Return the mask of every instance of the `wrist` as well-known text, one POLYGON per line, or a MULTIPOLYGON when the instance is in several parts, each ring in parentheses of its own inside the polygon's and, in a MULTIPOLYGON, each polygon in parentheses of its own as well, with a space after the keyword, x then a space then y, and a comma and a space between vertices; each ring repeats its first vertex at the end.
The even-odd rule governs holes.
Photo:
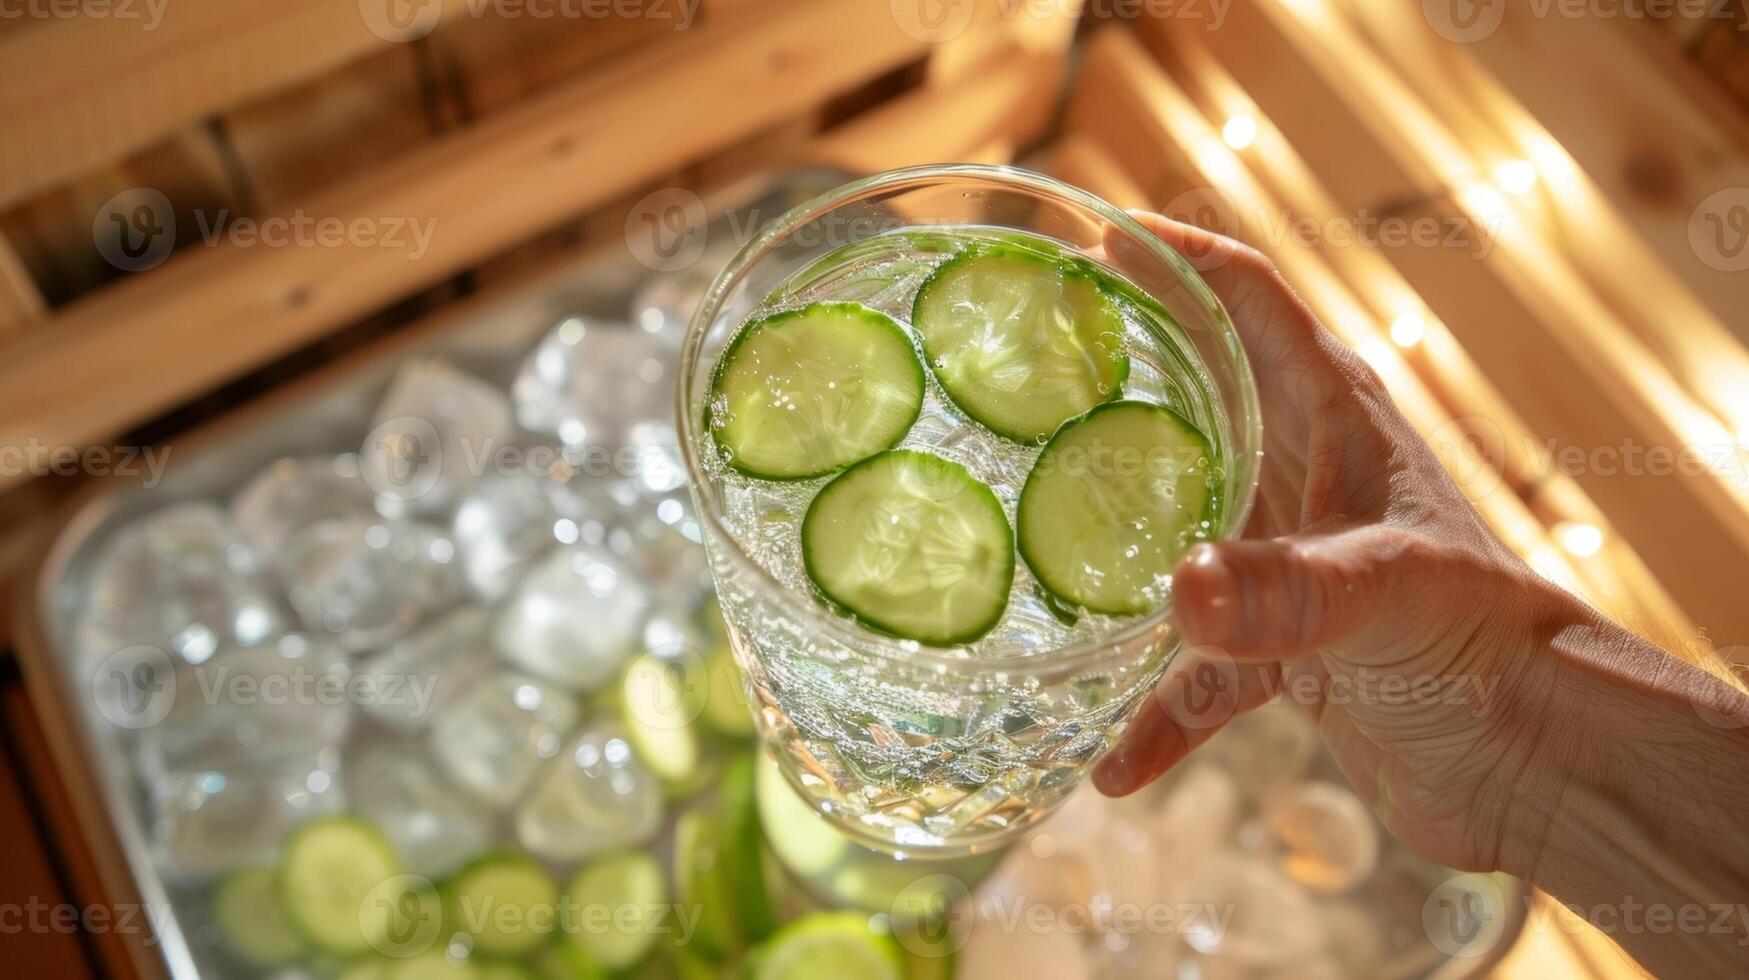
POLYGON ((1512 682, 1503 708, 1502 759, 1496 770, 1496 796, 1503 802, 1497 869, 1533 882, 1539 881, 1540 864, 1551 852, 1566 851, 1566 836, 1572 825, 1571 795, 1590 767, 1588 730, 1592 723, 1585 688, 1592 682, 1582 664, 1619 640, 1616 627, 1576 596, 1526 570, 1534 578, 1526 587, 1531 594, 1528 648, 1520 652, 1522 671, 1512 682))

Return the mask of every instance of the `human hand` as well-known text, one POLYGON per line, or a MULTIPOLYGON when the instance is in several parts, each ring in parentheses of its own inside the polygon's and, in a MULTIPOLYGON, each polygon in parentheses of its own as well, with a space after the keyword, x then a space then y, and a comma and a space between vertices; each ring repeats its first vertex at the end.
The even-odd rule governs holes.
MULTIPOLYGON (((1310 712, 1349 780, 1392 832, 1424 854, 1455 868, 1500 868, 1509 817, 1522 822, 1555 809, 1513 797, 1513 777, 1536 755, 1554 676, 1549 659, 1526 656, 1569 627, 1602 619, 1584 603, 1538 576, 1494 536, 1361 359, 1326 330, 1261 254, 1227 239, 1153 214, 1136 218, 1191 261, 1230 313, 1257 375, 1263 414, 1264 456, 1257 506, 1241 540, 1198 545, 1174 572, 1174 615, 1186 649, 1094 778, 1101 792, 1123 796, 1153 780, 1213 734, 1224 720, 1284 692, 1310 712)), ((1115 242, 1108 257, 1121 266, 1124 257, 1115 242)))

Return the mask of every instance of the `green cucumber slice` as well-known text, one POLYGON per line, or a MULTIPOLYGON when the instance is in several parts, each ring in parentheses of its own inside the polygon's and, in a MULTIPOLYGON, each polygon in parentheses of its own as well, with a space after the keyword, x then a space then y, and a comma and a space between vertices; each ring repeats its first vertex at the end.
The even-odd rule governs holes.
POLYGON ((653 857, 642 852, 629 852, 583 867, 571 881, 568 897, 578 910, 577 931, 570 934, 570 940, 588 954, 590 960, 610 972, 634 965, 655 945, 659 931, 667 926, 658 920, 666 913, 667 894, 662 871, 653 857))
POLYGON ((481 980, 480 972, 471 961, 454 962, 449 959, 444 949, 438 948, 410 958, 388 960, 382 974, 384 980, 481 980))
POLYGON ((482 958, 474 963, 480 980, 537 980, 531 969, 519 962, 507 960, 482 958))
POLYGON ((641 760, 660 778, 671 785, 688 785, 701 766, 702 749, 694 726, 709 697, 706 671, 702 662, 693 657, 670 661, 643 653, 630 663, 623 678, 621 703, 628 737, 641 760))
POLYGON ((721 863, 721 828, 715 818, 707 812, 695 810, 682 815, 675 827, 673 872, 676 897, 683 907, 698 910, 698 920, 694 935, 695 942, 712 956, 720 958, 729 955, 737 946, 733 916, 733 904, 724 885, 721 863))
POLYGON ((917 420, 923 401, 926 377, 912 340, 898 323, 880 312, 853 302, 819 303, 771 315, 744 328, 724 352, 715 373, 710 407, 712 432, 733 468, 756 479, 793 480, 825 475, 896 444, 917 420))
POLYGON ((390 959, 366 958, 349 963, 335 975, 336 980, 384 980, 390 959))
POLYGON ((1025 442, 1042 442, 1064 422, 1116 397, 1129 371, 1121 310, 1084 263, 1048 258, 1026 249, 983 245, 943 264, 919 290, 914 300, 912 321, 932 369, 950 399, 967 415, 1004 437, 1025 442))
POLYGON ((533 958, 532 964, 543 980, 605 980, 607 974, 582 948, 569 941, 559 941, 548 947, 533 958))
POLYGON ((704 708, 705 718, 717 733, 733 740, 747 740, 756 734, 755 723, 747 692, 742 680, 741 673, 727 647, 723 647, 710 653, 705 659, 710 694, 704 708))
POLYGON ((545 944, 556 924, 559 894, 556 882, 538 862, 524 854, 516 852, 494 852, 472 860, 443 887, 450 924, 473 937, 475 949, 487 955, 518 955, 545 944))
POLYGON ((801 530, 802 552, 807 574, 823 598, 875 629, 937 647, 973 642, 994 627, 1005 609, 1016 566, 1010 526, 995 493, 957 464, 924 452, 894 449, 849 468, 820 490, 807 510, 801 530))
POLYGON ((709 696, 704 709, 706 721, 720 734, 736 740, 751 738, 756 732, 752 703, 735 661, 726 623, 717 600, 713 596, 699 613, 709 645, 705 658, 708 676, 709 696))
POLYGON ((404 868, 394 849, 372 825, 355 818, 341 816, 316 819, 295 830, 287 840, 279 876, 280 900, 290 922, 311 944, 326 952, 347 956, 363 954, 389 943, 399 903, 397 880, 403 877, 404 868))
POLYGON ((305 945, 287 921, 281 901, 277 875, 273 869, 255 868, 236 872, 226 879, 215 892, 212 905, 213 918, 227 946, 255 967, 269 967, 283 964, 298 957, 305 945))
POLYGON ((774 760, 762 753, 757 764, 755 796, 762 825, 773 852, 790 871, 805 877, 821 875, 832 869, 850 849, 849 839, 799 796, 786 781, 774 760))
POLYGON ((776 930, 778 918, 770 886, 761 857, 761 830, 755 783, 754 754, 748 753, 735 758, 724 770, 718 803, 721 838, 718 860, 724 888, 731 902, 740 937, 747 943, 757 943, 769 937, 776 930))
POLYGON ((1123 400, 1100 407, 1063 426, 1043 450, 1022 491, 1017 508, 1019 552, 1044 589, 1069 606, 1107 615, 1137 615, 1160 605, 1165 597, 1164 581, 1178 559, 1192 544, 1210 534, 1215 501, 1215 452, 1198 428, 1165 406, 1123 400))
POLYGON ((896 943, 889 937, 873 931, 867 914, 840 912, 812 914, 785 927, 761 950, 753 969, 754 980, 813 980, 820 977, 832 977, 836 980, 902 980, 902 963, 896 943))

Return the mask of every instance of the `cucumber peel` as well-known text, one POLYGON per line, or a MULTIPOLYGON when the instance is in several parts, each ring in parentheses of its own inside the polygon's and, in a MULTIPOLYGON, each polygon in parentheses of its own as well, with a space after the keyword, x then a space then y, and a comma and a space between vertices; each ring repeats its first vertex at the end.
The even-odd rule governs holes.
POLYGON ((873 931, 866 913, 826 912, 808 916, 786 926, 761 949, 752 970, 753 980, 809 980, 829 976, 839 980, 903 980, 903 966, 897 945, 890 937, 873 931))
POLYGON ((384 892, 398 890, 390 883, 404 875, 404 868, 394 849, 372 825, 353 817, 338 816, 309 821, 292 833, 286 842, 279 877, 280 901, 292 926, 317 949, 343 956, 362 955, 391 941, 401 896, 384 892))
POLYGON ((657 919, 668 899, 662 871, 654 858, 644 852, 626 852, 585 866, 573 878, 568 889, 569 899, 580 911, 579 931, 569 933, 568 940, 582 950, 592 962, 609 971, 622 970, 638 962, 657 944, 657 919))
POLYGON ((559 896, 557 884, 539 863, 521 852, 503 851, 479 856, 458 872, 444 887, 445 900, 451 924, 472 936, 477 950, 488 955, 518 955, 544 945, 554 929, 559 896))
POLYGON ((268 868, 253 868, 239 871, 226 878, 214 894, 212 916, 227 946, 255 967, 277 966, 297 958, 304 950, 304 943, 286 919, 275 871, 268 868))

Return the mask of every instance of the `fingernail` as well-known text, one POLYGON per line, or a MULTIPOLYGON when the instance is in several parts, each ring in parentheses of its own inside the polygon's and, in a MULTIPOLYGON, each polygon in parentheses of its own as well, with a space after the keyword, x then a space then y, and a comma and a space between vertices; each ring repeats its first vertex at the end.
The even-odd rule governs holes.
POLYGON ((1137 781, 1135 752, 1127 743, 1121 745, 1099 764, 1094 773, 1093 780, 1095 787, 1100 793, 1109 797, 1118 797, 1126 795, 1133 791, 1137 781))
POLYGON ((1204 544, 1194 548, 1181 566, 1174 587, 1177 598, 1176 617, 1185 641, 1192 645, 1220 645, 1229 641, 1238 622, 1240 600, 1235 574, 1213 546, 1204 544))

